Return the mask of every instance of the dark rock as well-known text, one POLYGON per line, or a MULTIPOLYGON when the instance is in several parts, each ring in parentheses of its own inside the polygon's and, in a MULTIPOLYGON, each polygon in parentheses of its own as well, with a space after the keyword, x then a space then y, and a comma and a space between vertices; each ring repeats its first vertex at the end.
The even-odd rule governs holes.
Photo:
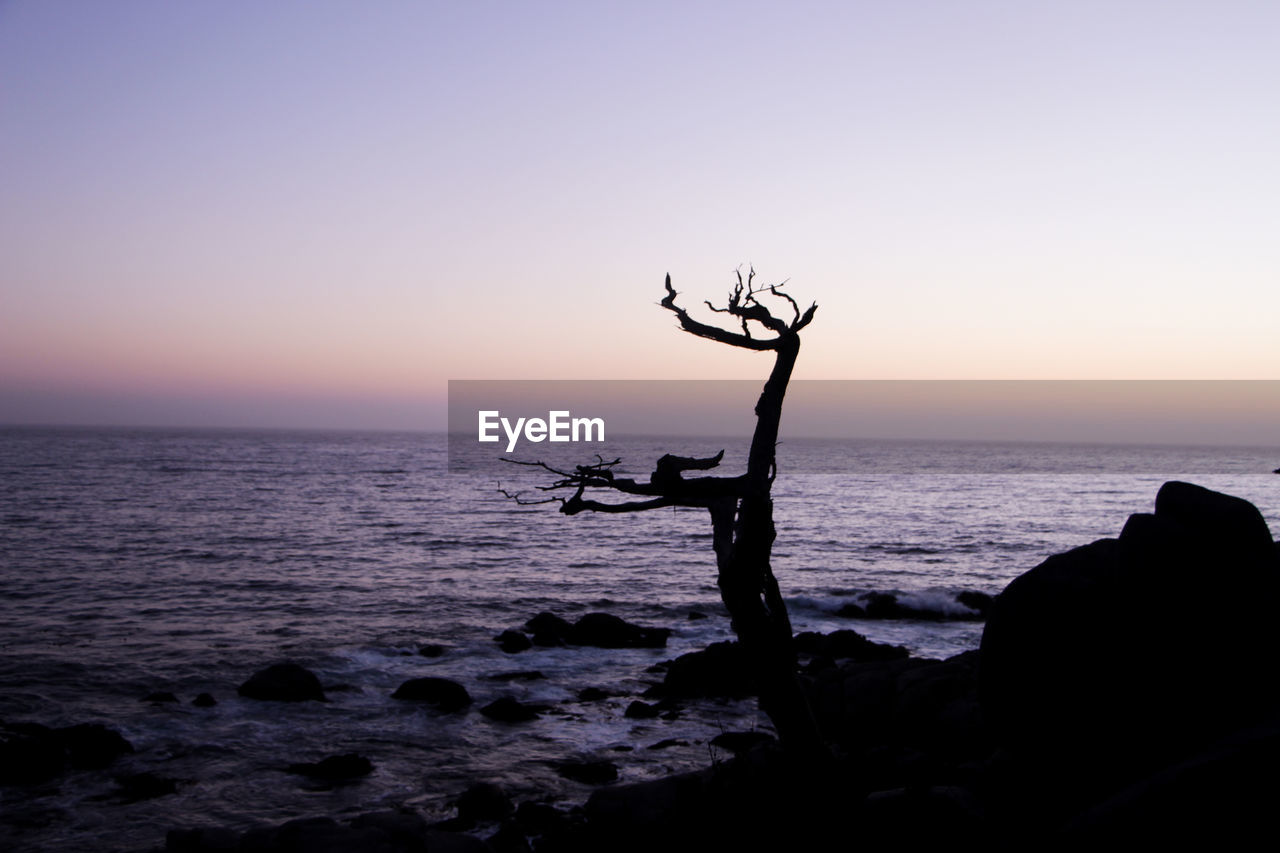
POLYGON ((683 740, 674 738, 667 738, 653 744, 648 747, 649 750, 660 750, 680 746, 688 746, 687 742, 683 740))
POLYGON ((369 759, 354 753, 346 753, 327 757, 316 763, 297 763, 287 766, 287 772, 322 781, 339 781, 353 779, 368 775, 375 767, 369 759))
POLYGON ((687 617, 689 621, 693 621, 700 620, 708 618, 707 614, 703 613, 699 611, 690 611, 687 617))
POLYGON ((551 613, 543 611, 527 621, 524 626, 525 631, 533 635, 533 643, 541 647, 564 646, 572 629, 572 625, 564 619, 551 613))
POLYGON ((618 773, 616 765, 606 760, 596 760, 592 761, 566 761, 556 764, 557 773, 561 776, 587 785, 602 785, 616 780, 618 773))
POLYGON ((867 614, 864 608, 854 603, 846 603, 836 611, 836 615, 845 618, 866 618, 867 614))
POLYGON ((712 644, 702 651, 690 652, 668 662, 660 692, 667 696, 698 697, 712 696, 740 698, 756 694, 758 688, 753 667, 737 642, 724 641, 712 644))
POLYGON ((351 828, 357 830, 375 830, 383 835, 392 846, 392 850, 421 850, 425 848, 429 830, 426 821, 418 814, 410 810, 390 810, 359 815, 350 821, 351 828))
POLYGON ((643 627, 629 623, 616 616, 605 613, 587 613, 573 625, 566 638, 570 644, 607 648, 664 648, 671 630, 664 628, 643 627))
POLYGON ((418 655, 429 658, 436 658, 445 654, 446 650, 445 646, 438 644, 425 644, 418 649, 418 655))
POLYGON ((897 619, 910 618, 912 611, 899 604, 895 594, 881 592, 870 592, 860 596, 865 612, 865 617, 872 619, 897 619))
POLYGON ((581 702, 591 702, 600 701, 611 697, 613 694, 600 688, 592 687, 587 687, 578 692, 577 699, 581 702))
POLYGON ((490 782, 481 782, 473 785, 458 797, 456 804, 458 816, 461 820, 475 823, 497 821, 504 819, 515 812, 514 804, 500 786, 490 782))
POLYGON ((495 832, 487 840, 487 845, 493 853, 532 853, 532 849, 521 828, 512 821, 504 821, 495 832))
POLYGON ((541 671, 533 670, 531 671, 516 671, 493 674, 486 676, 487 680, 502 682, 542 680, 547 678, 541 671))
POLYGON ((320 681, 311 671, 295 663, 288 662, 273 665, 255 673, 237 689, 238 694, 244 697, 261 700, 291 702, 312 700, 326 701, 320 681))
POLYGON ((134 753, 134 747, 119 733, 100 724, 79 724, 56 730, 56 735, 66 753, 67 760, 71 767, 79 769, 98 769, 106 767, 121 755, 134 753))
POLYGON ((121 776, 116 779, 118 790, 112 794, 111 798, 123 804, 128 804, 176 793, 177 789, 177 780, 161 777, 149 772, 121 776))
POLYGON ((795 636, 794 645, 797 652, 804 654, 819 655, 833 659, 849 659, 860 661, 890 660, 908 657, 909 653, 905 647, 878 643, 869 640, 858 632, 846 629, 836 631, 825 635, 814 632, 804 632, 795 636))
POLYGON ((240 835, 232 830, 224 828, 171 829, 166 835, 165 850, 169 853, 234 853, 240 849, 240 835))
POLYGON ((974 611, 980 616, 985 617, 994 601, 994 596, 978 591, 962 591, 956 595, 956 601, 974 611))
POLYGON ((1052 799, 1063 809, 1076 807, 1197 751, 1214 739, 1277 712, 1277 696, 1265 674, 1280 654, 1280 637, 1274 629, 1274 614, 1280 611, 1280 561, 1263 517, 1249 502, 1185 483, 1171 482, 1159 489, 1155 513, 1131 516, 1118 539, 1106 539, 1053 556, 1009 584, 993 603, 983 637, 980 669, 981 711, 996 738, 1042 786, 1054 786, 1052 799))
POLYGON ((543 706, 528 705, 521 702, 512 697, 506 696, 498 699, 480 709, 480 713, 487 717, 496 721, 512 723, 529 721, 539 718, 539 710, 545 710, 543 706))
POLYGON ((528 835, 544 835, 564 828, 569 822, 568 816, 551 805, 544 803, 527 801, 520 804, 516 811, 515 819, 528 835))
POLYGON ((217 701, 210 693, 202 692, 195 697, 191 704, 197 707, 212 707, 216 705, 217 701))
POLYGON ((499 634, 494 640, 499 643, 501 650, 511 654, 524 651, 532 648, 532 643, 526 635, 518 631, 508 629, 499 634))
POLYGON ((754 731, 742 731, 738 732, 723 732, 712 739, 710 744, 736 754, 749 751, 762 744, 775 742, 775 738, 771 735, 764 732, 754 731))
POLYGON ((145 696, 142 701, 155 704, 178 703, 179 699, 176 695, 168 691, 156 691, 145 696))
POLYGON ((650 719, 658 717, 661 712, 659 708, 635 699, 629 704, 624 713, 625 718, 640 719, 650 719))
POLYGON ((392 698, 409 701, 417 701, 432 704, 440 711, 450 713, 462 710, 472 704, 472 698, 462 685, 448 679, 436 677, 423 677, 409 680, 401 684, 393 694, 392 698))

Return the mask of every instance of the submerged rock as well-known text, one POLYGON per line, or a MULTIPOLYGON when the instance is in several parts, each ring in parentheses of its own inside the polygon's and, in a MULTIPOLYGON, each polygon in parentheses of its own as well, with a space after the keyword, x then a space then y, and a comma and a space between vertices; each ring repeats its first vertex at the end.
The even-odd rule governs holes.
POLYGON ((564 778, 590 785, 602 785, 616 780, 618 776, 618 769, 615 763, 605 760, 593 760, 591 761, 567 761, 559 762, 555 765, 557 773, 564 778))
POLYGON ((496 721, 512 723, 517 722, 527 722, 538 718, 541 710, 545 710, 545 706, 524 704, 513 697, 506 696, 498 699, 480 709, 480 713, 487 717, 496 721))
POLYGON ((238 694, 244 697, 261 700, 292 702, 313 700, 318 701, 326 701, 323 689, 317 676, 309 670, 295 663, 287 662, 273 665, 255 673, 237 689, 238 694))
POLYGON ((210 693, 202 692, 193 699, 191 704, 196 707, 212 707, 217 705, 217 701, 210 693))
POLYGON ((450 713, 462 710, 472 704, 472 698, 462 685, 449 679, 434 677, 420 677, 403 682, 392 695, 392 698, 408 701, 418 701, 434 705, 440 711, 450 713))
POLYGON ((368 775, 375 767, 369 759, 354 752, 327 757, 316 763, 294 763, 286 768, 287 772, 322 781, 339 781, 353 779, 368 775))

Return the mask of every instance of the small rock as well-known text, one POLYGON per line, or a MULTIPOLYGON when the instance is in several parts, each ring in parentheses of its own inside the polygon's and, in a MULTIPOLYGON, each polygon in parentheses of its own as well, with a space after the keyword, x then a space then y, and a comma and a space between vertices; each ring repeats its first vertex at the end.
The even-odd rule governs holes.
POLYGON ((498 699, 480 709, 480 713, 487 717, 496 721, 510 723, 530 721, 539 718, 539 710, 545 710, 542 706, 528 705, 520 702, 514 698, 507 696, 498 699))
POLYGON ((616 765, 606 760, 597 760, 593 761, 569 761, 561 762, 556 765, 557 772, 560 776, 589 785, 600 785, 617 780, 618 773, 616 765))
POLYGON ((577 699, 581 702, 591 702, 600 701, 609 698, 612 694, 600 688, 594 687, 587 687, 578 692, 577 699))
POLYGON ((481 782, 473 785, 459 796, 456 805, 459 819, 471 822, 484 822, 501 820, 515 813, 514 804, 500 786, 490 782, 481 782))
POLYGON ((436 658, 441 656, 446 652, 446 648, 442 645, 438 644, 425 644, 418 649, 418 655, 429 658, 436 658))
POLYGON ((424 677, 409 680, 401 684, 391 696, 396 699, 425 702, 433 705, 442 712, 451 713, 464 709, 472 703, 472 698, 462 685, 448 679, 436 677, 424 677))
POLYGON ((487 676, 487 680, 502 682, 523 681, 542 680, 547 678, 541 671, 533 670, 531 671, 518 671, 499 673, 487 676))
POLYGON ((624 717, 635 719, 650 719, 658 717, 661 712, 658 707, 638 700, 634 700, 629 704, 624 713, 624 717))
POLYGON ((210 693, 202 692, 195 697, 191 704, 197 707, 212 707, 216 705, 217 701, 210 693))
POLYGON ((330 756, 315 763, 297 763, 287 766, 287 772, 323 781, 338 781, 366 776, 373 771, 374 766, 369 759, 354 753, 330 756))
POLYGON ((326 701, 320 681, 311 671, 295 663, 288 662, 273 665, 255 673, 237 689, 238 694, 245 697, 259 700, 292 702, 309 700, 326 701))
POLYGON ((683 740, 674 738, 667 738, 653 744, 648 747, 649 750, 659 750, 679 746, 688 746, 687 742, 683 740))
POLYGON ((573 626, 567 637, 568 643, 605 648, 665 648, 671 629, 644 627, 632 624, 616 616, 605 613, 588 613, 579 619, 573 626))
POLYGON ((507 653, 516 653, 530 649, 533 645, 529 638, 524 634, 518 631, 508 629, 504 631, 495 638, 495 641, 499 643, 501 650, 507 653))
POLYGON ((722 748, 735 754, 746 752, 763 743, 771 742, 776 739, 767 733, 755 731, 744 731, 740 732, 723 732, 711 740, 711 745, 722 748))
POLYGON ((116 779, 119 789, 110 797, 123 804, 128 804, 176 793, 177 789, 176 780, 158 776, 149 772, 144 772, 120 777, 116 779))
POLYGON ((174 693, 167 691, 156 691, 145 696, 142 701, 155 704, 174 703, 180 702, 174 693))

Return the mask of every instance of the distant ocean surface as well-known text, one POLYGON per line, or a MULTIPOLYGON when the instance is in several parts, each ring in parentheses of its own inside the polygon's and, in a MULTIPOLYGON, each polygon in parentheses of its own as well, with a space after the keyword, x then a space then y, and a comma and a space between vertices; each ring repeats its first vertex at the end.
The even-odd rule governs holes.
MULTIPOLYGON (((56 725, 98 721, 121 731, 138 750, 105 772, 73 772, 43 787, 0 789, 0 848, 138 850, 162 846, 166 829, 195 826, 247 827, 316 813, 340 816, 407 804, 437 819, 452 815, 450 800, 476 780, 495 780, 520 799, 538 794, 581 803, 592 789, 557 776, 550 761, 607 756, 625 782, 696 767, 724 757, 706 744, 720 730, 768 726, 751 702, 704 704, 673 721, 624 719, 625 705, 659 677, 644 671, 653 664, 732 635, 718 597, 708 518, 699 510, 563 517, 551 506, 517 507, 497 487, 531 494, 546 472, 461 457, 448 466, 445 436, 425 434, 0 428, 0 720, 56 725), (598 610, 674 631, 666 650, 537 649, 509 656, 492 639, 546 609, 568 618, 598 610), (401 681, 425 674, 461 680, 480 705, 505 694, 557 706, 540 720, 517 726, 494 723, 474 712, 451 717, 388 698, 401 681), (333 701, 284 705, 238 698, 234 689, 257 669, 287 658, 315 670, 333 701), (368 756, 377 769, 361 782, 324 791, 282 771, 285 765, 348 751, 368 756), (111 801, 112 775, 144 771, 179 780, 178 793, 127 805, 111 801), (577 703, 577 692, 592 685, 625 694, 606 703, 577 703), (140 700, 152 691, 173 691, 181 704, 153 705, 140 700), (545 680, 496 680, 492 676, 533 669, 545 680), (189 704, 200 691, 213 693, 219 705, 201 709, 189 704), (431 642, 447 647, 438 659, 417 654, 431 642), (671 737, 684 744, 657 750, 647 748, 671 737)), ((897 592, 905 602, 952 609, 957 591, 994 592, 1053 553, 1118 533, 1129 513, 1149 511, 1160 483, 1179 478, 1249 499, 1280 529, 1280 448, 788 440, 779 448, 774 566, 797 630, 853 629, 929 657, 947 656, 978 646, 979 621, 847 620, 835 612, 865 591, 897 592)), ((611 443, 629 476, 644 477, 661 454, 709 455, 726 446, 725 473, 738 473, 746 440, 633 438, 611 443)))

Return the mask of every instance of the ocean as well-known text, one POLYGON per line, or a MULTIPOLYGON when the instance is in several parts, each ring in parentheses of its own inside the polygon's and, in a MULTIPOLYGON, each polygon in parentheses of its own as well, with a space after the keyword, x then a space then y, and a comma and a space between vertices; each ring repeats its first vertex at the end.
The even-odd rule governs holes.
MULTIPOLYGON (((693 703, 674 720, 625 718, 625 706, 658 679, 649 666, 732 635, 717 592, 708 518, 692 509, 565 517, 553 505, 519 506, 498 490, 538 497, 547 472, 468 457, 452 460, 443 434, 7 428, 0 430, 0 720, 58 726, 97 721, 119 730, 137 749, 105 771, 73 771, 41 786, 0 788, 0 848, 142 850, 162 846, 167 829, 200 826, 246 827, 315 814, 344 816, 407 804, 435 820, 452 815, 452 799, 475 781, 495 781, 516 798, 580 804, 592 788, 557 775, 555 761, 607 757, 627 782, 698 767, 726 757, 707 742, 720 731, 769 727, 751 700, 693 703), (667 649, 555 648, 504 654, 492 638, 543 610, 571 619, 597 610, 673 631, 667 649), (316 671, 331 701, 282 704, 239 698, 235 688, 256 670, 286 659, 316 671), (449 715, 389 698, 399 683, 425 674, 457 679, 477 701, 470 713, 449 715), (351 751, 369 757, 376 770, 358 782, 326 788, 284 771, 286 765, 351 751), (540 719, 523 725, 492 722, 473 709, 503 695, 554 706, 540 719), (176 793, 122 803, 114 777, 143 771, 176 781, 176 793), (606 702, 577 702, 586 686, 617 694, 606 702), (143 702, 154 691, 172 691, 179 703, 143 702), (213 708, 190 705, 204 691, 218 699, 213 708), (418 654, 429 643, 445 647, 439 658, 418 654)), ((936 659, 977 647, 983 625, 954 596, 965 591, 993 593, 1055 552, 1119 533, 1129 513, 1149 511, 1160 483, 1178 478, 1249 499, 1280 529, 1280 448, 790 439, 779 447, 774 567, 797 631, 848 628, 936 659), (841 617, 840 608, 875 590, 955 618, 878 620, 841 617)), ((635 438, 611 442, 625 474, 642 478, 662 452, 703 456, 727 449, 723 471, 736 473, 747 439, 635 438)))

